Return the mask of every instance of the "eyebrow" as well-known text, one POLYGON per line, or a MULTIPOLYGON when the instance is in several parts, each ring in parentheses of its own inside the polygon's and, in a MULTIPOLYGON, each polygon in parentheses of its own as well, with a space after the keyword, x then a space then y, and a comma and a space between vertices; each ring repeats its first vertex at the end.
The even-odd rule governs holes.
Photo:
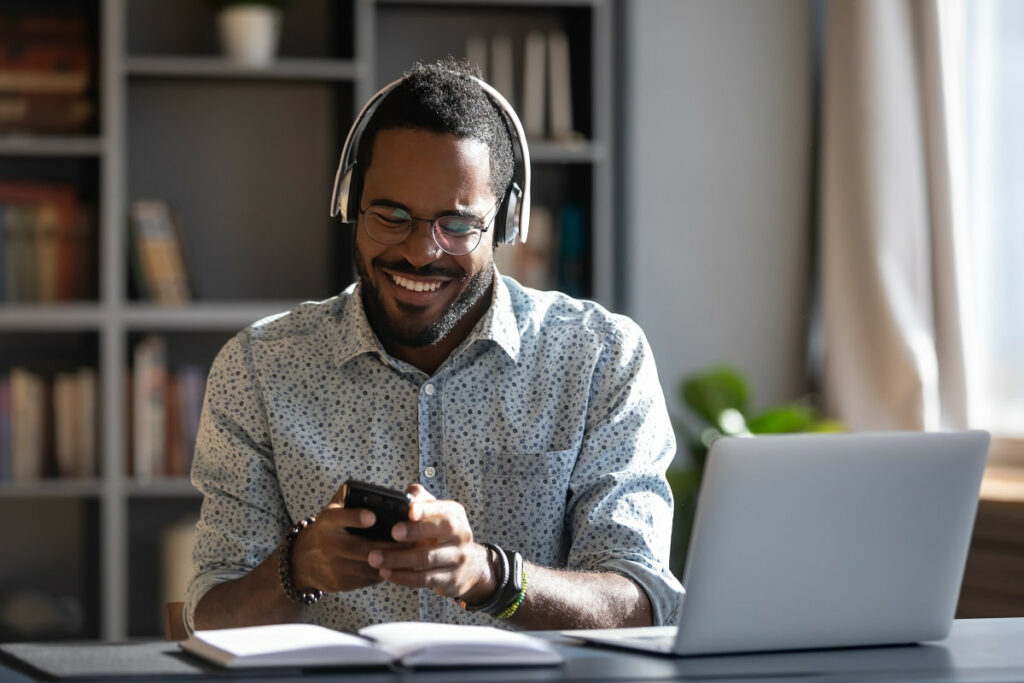
MULTIPOLYGON (((433 218, 444 216, 456 216, 478 220, 482 220, 483 216, 477 214, 465 209, 453 209, 442 211, 433 218)), ((412 215, 412 211, 405 205, 396 201, 383 198, 370 200, 369 206, 380 206, 400 209, 412 215)))

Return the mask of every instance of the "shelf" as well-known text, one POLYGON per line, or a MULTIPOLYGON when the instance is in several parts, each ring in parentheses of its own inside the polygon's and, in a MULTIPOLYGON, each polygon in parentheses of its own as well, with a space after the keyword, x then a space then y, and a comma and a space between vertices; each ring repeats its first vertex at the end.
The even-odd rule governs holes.
POLYGON ((127 485, 126 490, 129 495, 136 498, 173 498, 177 497, 192 498, 200 498, 200 492, 194 488, 188 478, 163 478, 144 481, 130 480, 127 485))
POLYGON ((86 136, 37 136, 26 134, 0 135, 0 156, 98 156, 103 153, 105 144, 103 138, 86 136))
POLYGON ((97 497, 101 494, 102 486, 98 479, 61 479, 42 479, 33 481, 21 482, 6 481, 0 482, 0 500, 6 500, 26 498, 34 499, 43 497, 64 498, 97 497))
POLYGON ((535 163, 599 163, 605 159, 605 149, 603 145, 589 141, 579 141, 561 142, 543 140, 535 142, 529 141, 531 161, 535 163))
POLYGON ((103 310, 95 303, 58 303, 46 304, 6 303, 0 305, 0 330, 5 331, 98 331, 103 325, 105 319, 103 310))
POLYGON ((287 311, 297 306, 298 301, 256 301, 252 302, 199 302, 180 307, 162 307, 149 304, 132 304, 124 311, 123 318, 126 327, 133 330, 159 330, 236 331, 268 316, 287 311))
POLYGON ((353 81, 363 76, 364 69, 359 63, 349 60, 302 58, 282 58, 265 67, 250 67, 234 63, 219 57, 163 56, 152 57, 135 56, 125 59, 125 72, 132 77, 235 79, 272 80, 353 81))

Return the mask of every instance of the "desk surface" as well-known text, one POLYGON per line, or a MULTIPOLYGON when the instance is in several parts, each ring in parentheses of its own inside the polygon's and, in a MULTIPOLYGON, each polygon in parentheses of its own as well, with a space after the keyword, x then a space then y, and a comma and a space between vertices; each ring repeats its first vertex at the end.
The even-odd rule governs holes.
MULTIPOLYGON (((1024 681, 1024 618, 1005 619, 957 620, 948 640, 903 647, 866 648, 729 656, 677 658, 633 653, 580 645, 553 632, 540 632, 536 634, 554 640, 567 661, 562 667, 531 669, 482 669, 398 671, 376 669, 307 671, 304 676, 292 671, 260 673, 259 680, 266 683, 304 679, 324 679, 415 683, 585 680, 594 681, 692 680, 737 681, 827 680, 834 681, 1024 681)), ((137 677, 133 680, 182 680, 182 675, 201 680, 224 680, 222 672, 206 673, 178 653, 177 643, 150 642, 121 645, 88 644, 18 645, 16 652, 32 651, 35 655, 73 652, 84 668, 92 665, 107 666, 105 675, 98 669, 92 679, 109 680, 119 657, 149 666, 156 676, 137 677)), ((23 683, 37 679, 17 667, 5 655, 0 664, 0 683, 23 683)))

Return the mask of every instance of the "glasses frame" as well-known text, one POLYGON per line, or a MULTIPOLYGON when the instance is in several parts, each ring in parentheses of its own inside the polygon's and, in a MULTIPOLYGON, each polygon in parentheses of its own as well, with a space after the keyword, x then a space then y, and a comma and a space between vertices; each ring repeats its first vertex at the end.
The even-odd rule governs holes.
POLYGON ((498 215, 498 210, 504 197, 500 197, 497 201, 480 219, 483 225, 479 230, 479 238, 472 248, 463 252, 453 252, 443 246, 438 236, 438 231, 442 229, 439 224, 440 219, 447 217, 471 218, 465 215, 454 213, 444 213, 433 218, 423 218, 410 215, 408 222, 408 228, 401 238, 391 242, 381 240, 372 233, 367 226, 366 214, 372 209, 377 207, 396 208, 406 211, 404 207, 388 204, 376 204, 372 203, 365 208, 360 208, 359 212, 364 230, 369 237, 377 243, 392 246, 399 244, 405 241, 412 232, 416 222, 424 222, 430 225, 432 239, 437 247, 449 255, 458 256, 472 253, 482 241, 483 237, 490 229, 498 215), (485 221, 484 217, 494 212, 490 219, 485 221))

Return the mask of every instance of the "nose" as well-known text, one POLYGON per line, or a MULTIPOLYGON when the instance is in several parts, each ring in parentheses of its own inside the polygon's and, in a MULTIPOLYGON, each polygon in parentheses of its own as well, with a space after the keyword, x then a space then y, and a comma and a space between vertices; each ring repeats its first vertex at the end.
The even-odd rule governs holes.
POLYGON ((440 258, 443 252, 434 240, 432 232, 433 226, 431 222, 419 219, 414 219, 414 227, 400 246, 404 258, 412 265, 418 268, 426 265, 440 258))

